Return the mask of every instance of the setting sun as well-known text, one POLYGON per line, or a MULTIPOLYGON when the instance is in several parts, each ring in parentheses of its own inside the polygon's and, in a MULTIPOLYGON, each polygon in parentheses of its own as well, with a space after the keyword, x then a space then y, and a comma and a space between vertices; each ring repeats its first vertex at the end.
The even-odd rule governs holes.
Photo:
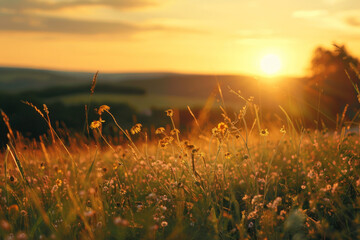
POLYGON ((267 75, 273 75, 277 74, 280 70, 282 65, 281 61, 278 55, 272 54, 268 54, 261 59, 260 63, 260 67, 263 73, 264 73, 267 75))

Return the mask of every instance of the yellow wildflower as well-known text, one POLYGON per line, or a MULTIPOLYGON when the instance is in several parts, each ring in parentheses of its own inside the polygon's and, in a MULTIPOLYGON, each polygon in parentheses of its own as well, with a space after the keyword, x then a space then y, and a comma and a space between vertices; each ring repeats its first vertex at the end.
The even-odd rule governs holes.
POLYGON ((58 179, 56 179, 56 184, 59 188, 62 184, 62 180, 58 179))
POLYGON ((99 121, 100 120, 96 120, 92 122, 90 126, 91 129, 96 129, 101 127, 102 123, 103 122, 105 122, 103 120, 99 121))
POLYGON ((226 152, 225 154, 225 158, 228 159, 230 159, 232 155, 230 154, 232 153, 226 152))
POLYGON ((132 135, 134 135, 140 132, 142 127, 143 126, 139 123, 136 124, 132 127, 130 131, 132 135))
POLYGON ((284 134, 286 133, 285 126, 283 126, 280 130, 281 133, 284 134))
POLYGON ((219 132, 218 127, 217 129, 216 127, 212 129, 212 133, 213 135, 217 135, 219 132))
POLYGON ((177 129, 172 129, 174 130, 171 130, 170 134, 173 135, 179 134, 181 132, 177 129))
POLYGON ((110 107, 107 105, 103 105, 99 107, 98 112, 99 115, 102 115, 103 112, 106 111, 110 110, 110 107))
POLYGON ((260 135, 263 136, 268 136, 269 134, 269 133, 268 129, 263 129, 260 131, 260 135))
POLYGON ((222 133, 226 133, 225 132, 228 128, 228 127, 224 122, 220 122, 217 127, 218 131, 222 133))
POLYGON ((162 127, 160 127, 156 129, 155 134, 161 134, 166 131, 165 130, 163 127, 162 127))
POLYGON ((174 140, 174 138, 172 137, 165 137, 159 141, 160 146, 163 148, 164 148, 174 140))

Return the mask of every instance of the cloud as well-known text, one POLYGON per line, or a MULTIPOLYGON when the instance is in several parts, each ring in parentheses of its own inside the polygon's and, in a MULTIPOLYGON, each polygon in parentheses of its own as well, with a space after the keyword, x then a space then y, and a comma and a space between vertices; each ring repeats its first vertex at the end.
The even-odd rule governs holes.
POLYGON ((0 14, 0 31, 30 32, 66 33, 75 34, 96 34, 119 33, 130 33, 142 30, 140 27, 126 23, 114 22, 88 21, 67 19, 63 18, 57 18, 38 16, 34 16, 25 14, 21 15, 11 14, 0 14))
POLYGON ((327 15, 329 13, 325 10, 320 9, 318 10, 301 10, 293 12, 292 17, 297 18, 302 18, 306 19, 309 18, 313 18, 327 15))
POLYGON ((360 9, 352 9, 354 10, 343 11, 337 14, 337 17, 344 22, 347 26, 351 27, 356 28, 360 27, 360 9))
POLYGON ((345 0, 323 0, 324 3, 329 5, 333 5, 338 4, 344 1, 345 0))
POLYGON ((195 34, 202 34, 205 32, 194 29, 184 27, 168 26, 157 24, 136 24, 125 22, 93 21, 55 17, 41 16, 29 14, 0 13, 0 31, 15 32, 27 32, 50 33, 79 34, 81 35, 108 34, 118 34, 129 35, 141 32, 158 31, 195 34))
POLYGON ((360 9, 354 8, 351 10, 339 10, 330 12, 324 10, 302 11, 298 11, 293 13, 293 17, 307 20, 307 23, 314 27, 321 29, 325 29, 332 36, 337 39, 341 39, 345 37, 358 38, 360 37, 360 9))
POLYGON ((46 0, 0 0, 0 9, 19 11, 28 10, 57 10, 66 8, 70 8, 84 6, 102 6, 119 9, 124 9, 139 8, 153 6, 158 4, 158 0, 65 0, 57 1, 59 0, 54 1, 46 0))
POLYGON ((360 27, 360 18, 356 16, 351 16, 345 19, 345 20, 348 25, 355 27, 360 27))
POLYGON ((53 11, 60 10, 65 8, 88 7, 108 7, 121 11, 125 9, 142 8, 152 6, 159 4, 160 0, 0 0, 0 31, 15 32, 61 33, 68 34, 118 34, 129 35, 140 32, 158 31, 167 32, 197 34, 203 34, 204 32, 189 26, 181 26, 177 24, 173 25, 165 22, 154 23, 142 22, 133 23, 124 21, 88 20, 84 20, 66 17, 52 16, 53 11))

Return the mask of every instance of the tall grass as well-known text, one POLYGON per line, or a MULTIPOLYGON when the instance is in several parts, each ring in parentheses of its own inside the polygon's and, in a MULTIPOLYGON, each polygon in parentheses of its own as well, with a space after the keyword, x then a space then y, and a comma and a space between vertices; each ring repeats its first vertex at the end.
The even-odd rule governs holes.
POLYGON ((237 114, 229 114, 223 107, 223 121, 212 127, 203 127, 189 107, 189 111, 194 120, 194 127, 186 133, 181 133, 173 119, 175 113, 170 108, 163 115, 169 118, 169 125, 157 129, 152 132, 138 124, 129 130, 121 128, 108 106, 98 107, 99 118, 90 124, 94 141, 88 141, 87 137, 69 133, 70 138, 66 143, 51 125, 49 111, 44 105, 45 114, 31 103, 25 102, 41 115, 49 128, 49 134, 41 137, 40 141, 30 140, 14 134, 5 113, 11 145, 0 156, 2 160, 0 182, 0 239, 206 239, 359 239, 360 205, 360 150, 359 135, 350 128, 355 121, 346 122, 346 110, 339 123, 340 131, 327 131, 309 130, 296 127, 285 109, 280 107, 283 113, 283 127, 260 121, 259 113, 261 109, 250 99, 245 99, 239 95, 239 101, 244 107, 237 114), (119 128, 126 141, 121 145, 113 145, 113 139, 102 134, 103 124, 113 124, 119 128), (101 114, 109 114, 113 122, 104 122, 101 114))

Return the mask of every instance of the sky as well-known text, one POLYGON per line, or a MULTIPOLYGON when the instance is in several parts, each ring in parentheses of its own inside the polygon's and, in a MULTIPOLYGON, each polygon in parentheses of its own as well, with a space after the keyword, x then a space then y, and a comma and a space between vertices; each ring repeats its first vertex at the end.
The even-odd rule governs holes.
POLYGON ((321 46, 332 49, 331 43, 345 44, 350 53, 355 56, 360 57, 360 0, 354 0, 0 0, 0 65, 7 66, 42 68, 61 70, 100 72, 157 72, 161 71, 187 73, 240 74, 261 75, 261 62, 264 57, 270 54, 278 56, 281 61, 281 69, 277 74, 291 76, 303 76, 307 74, 312 54, 316 47, 321 46))

